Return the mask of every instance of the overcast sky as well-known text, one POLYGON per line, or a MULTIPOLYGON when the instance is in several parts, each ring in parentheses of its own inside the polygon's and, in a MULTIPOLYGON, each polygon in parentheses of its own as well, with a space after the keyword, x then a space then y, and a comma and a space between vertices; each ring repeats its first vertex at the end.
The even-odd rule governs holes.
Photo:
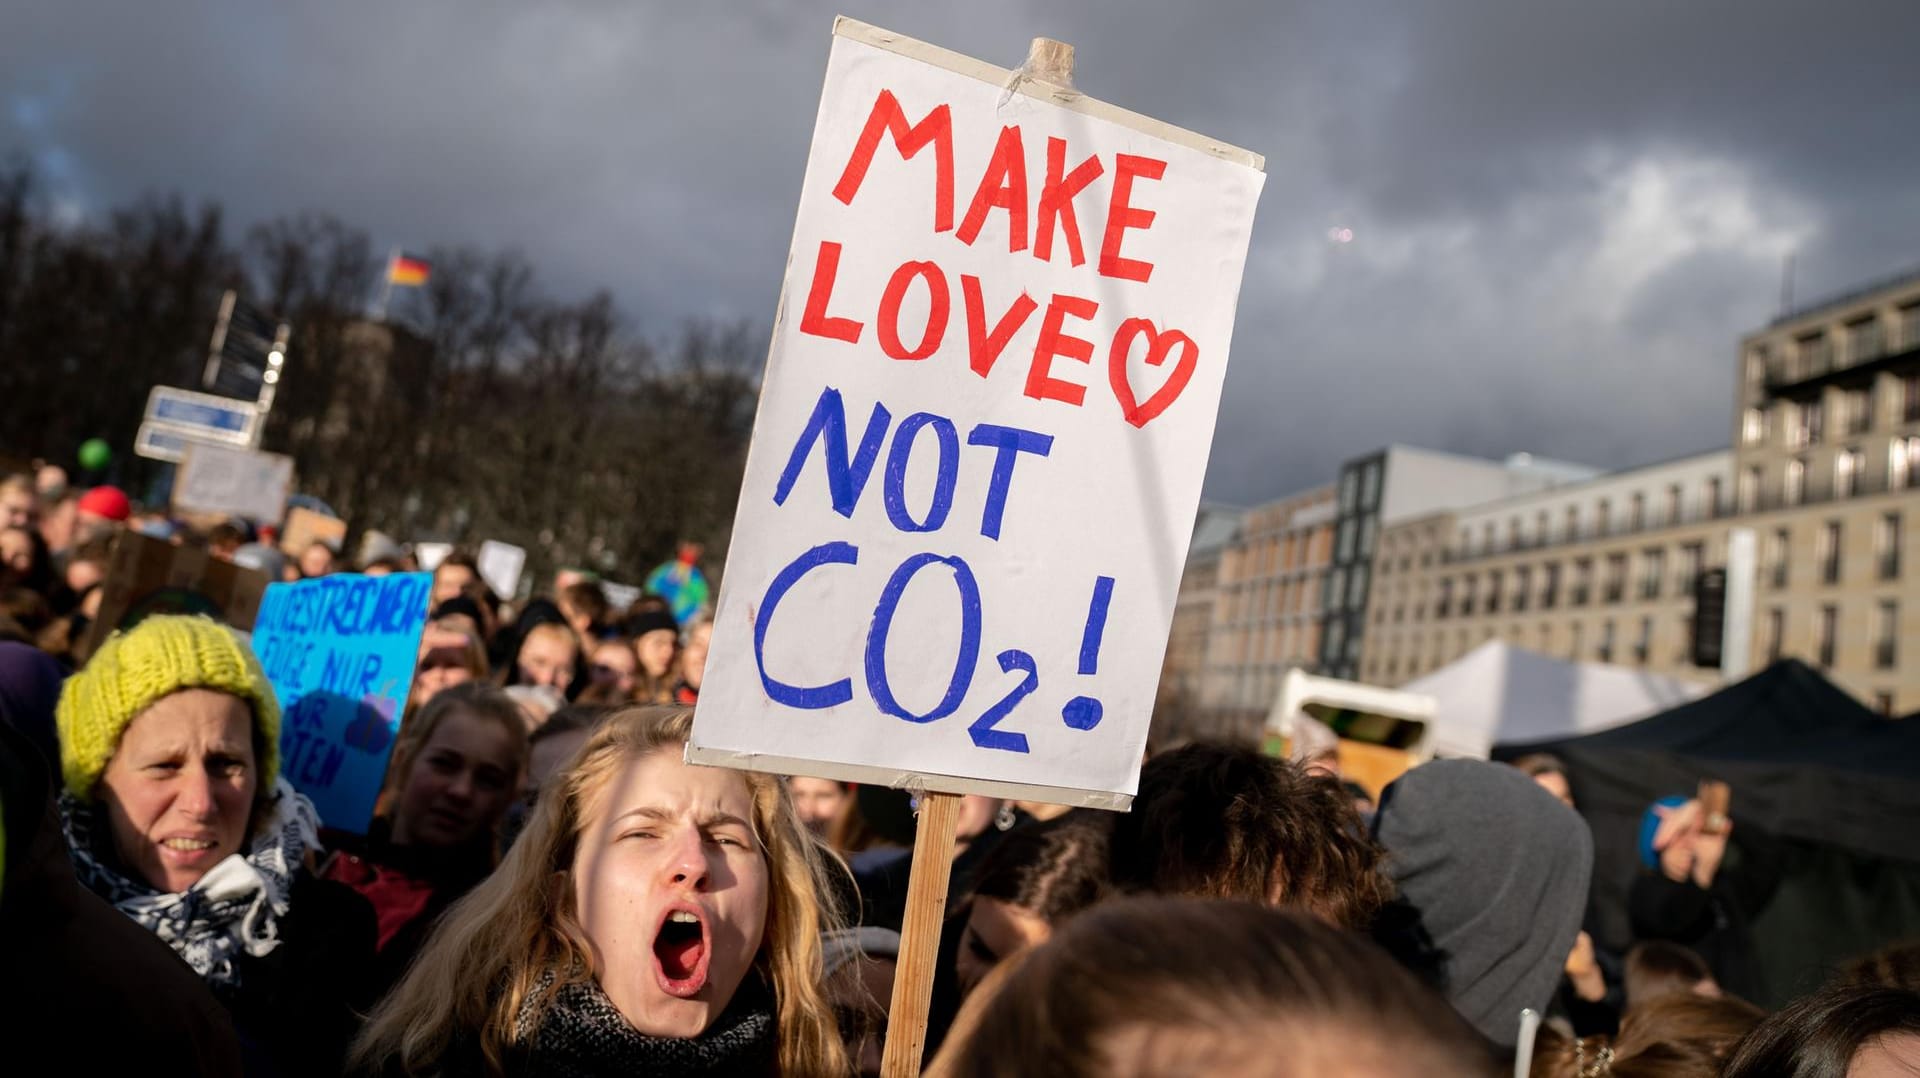
POLYGON ((1037 34, 1075 43, 1080 90, 1265 154, 1268 164, 1206 493, 1248 504, 1331 479, 1338 462, 1391 441, 1496 457, 1522 450, 1613 468, 1726 444, 1737 338, 1775 314, 1789 252, 1801 300, 1920 265, 1920 4, 1910 0, 1606 0, 1328 0, 1321 2, 842 3, 410 0, 406 3, 0 0, 0 153, 33 157, 69 213, 89 214, 150 190, 221 202, 235 225, 305 209, 325 209, 369 230, 379 245, 518 247, 562 295, 610 287, 637 329, 666 331, 690 315, 771 323, 835 11, 1011 67, 1037 34))

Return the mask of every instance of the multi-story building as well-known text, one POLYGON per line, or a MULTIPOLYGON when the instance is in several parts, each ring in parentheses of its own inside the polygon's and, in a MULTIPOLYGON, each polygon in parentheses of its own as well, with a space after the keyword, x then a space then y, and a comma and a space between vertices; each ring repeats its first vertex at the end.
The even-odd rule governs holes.
POLYGON ((1882 711, 1903 713, 1920 708, 1920 664, 1900 662, 1902 639, 1920 640, 1920 587, 1915 587, 1913 528, 1920 523, 1920 300, 1920 270, 1788 313, 1741 340, 1735 438, 1737 508, 1760 535, 1761 557, 1754 644, 1757 662, 1788 653, 1818 664, 1842 685, 1882 711))
POLYGON ((1501 463, 1395 446, 1346 461, 1332 486, 1246 512, 1231 539, 1189 563, 1189 574, 1212 588, 1206 634, 1182 636, 1180 669, 1198 668, 1201 705, 1242 723, 1269 707, 1285 670, 1296 665, 1335 676, 1395 686, 1434 670, 1491 638, 1570 659, 1622 664, 1711 682, 1719 672, 1693 666, 1694 582, 1704 570, 1725 567, 1732 529, 1752 529, 1758 548, 1749 670, 1784 656, 1802 657, 1870 705, 1890 714, 1920 710, 1920 663, 1901 661, 1908 647, 1920 648, 1920 540, 1920 271, 1788 313, 1740 341, 1733 446, 1608 475, 1520 454, 1501 463))
POLYGON ((1325 579, 1323 627, 1315 664, 1319 671, 1348 680, 1359 676, 1369 601, 1373 591, 1373 570, 1379 556, 1377 541, 1381 529, 1437 510, 1467 506, 1578 481, 1598 474, 1596 469, 1519 454, 1499 462, 1401 446, 1391 446, 1344 463, 1339 476, 1335 542, 1332 562, 1325 579))
POLYGON ((1371 636, 1359 673, 1361 680, 1394 686, 1447 664, 1489 639, 1499 638, 1542 653, 1607 662, 1634 663, 1664 672, 1694 672, 1690 660, 1694 582, 1705 568, 1724 564, 1732 453, 1724 450, 1609 475, 1463 510, 1429 514, 1386 529, 1375 568, 1375 591, 1367 613, 1371 636))
POLYGON ((1220 553, 1219 588, 1199 706, 1218 726, 1226 730, 1253 731, 1265 716, 1287 670, 1314 664, 1318 646, 1323 586, 1333 547, 1334 488, 1326 485, 1250 509, 1242 515, 1235 535, 1220 553))
POLYGON ((1741 341, 1735 448, 1610 475, 1551 492, 1403 522, 1383 533, 1368 618, 1373 634, 1357 673, 1361 679, 1397 685, 1443 665, 1490 638, 1573 659, 1623 664, 1710 681, 1718 672, 1692 666, 1693 581, 1703 569, 1724 566, 1730 529, 1752 528, 1759 550, 1749 669, 1791 654, 1819 667, 1865 702, 1891 714, 1920 709, 1920 665, 1900 663, 1901 640, 1920 633, 1920 590, 1913 585, 1914 529, 1920 518, 1920 278, 1918 274, 1786 315, 1741 341))
POLYGON ((1201 704, 1203 683, 1206 678, 1209 646, 1220 592, 1220 567, 1222 552, 1238 533, 1243 510, 1204 502, 1199 510, 1179 588, 1159 688, 1160 696, 1184 713, 1196 710, 1201 704))

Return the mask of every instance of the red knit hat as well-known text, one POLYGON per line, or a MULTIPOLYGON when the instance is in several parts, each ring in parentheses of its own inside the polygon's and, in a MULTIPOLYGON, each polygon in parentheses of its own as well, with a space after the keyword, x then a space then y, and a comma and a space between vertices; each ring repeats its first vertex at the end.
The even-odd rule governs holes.
POLYGON ((91 489, 81 496, 77 504, 77 511, 117 522, 125 522, 131 516, 131 504, 126 494, 115 486, 99 486, 91 489))

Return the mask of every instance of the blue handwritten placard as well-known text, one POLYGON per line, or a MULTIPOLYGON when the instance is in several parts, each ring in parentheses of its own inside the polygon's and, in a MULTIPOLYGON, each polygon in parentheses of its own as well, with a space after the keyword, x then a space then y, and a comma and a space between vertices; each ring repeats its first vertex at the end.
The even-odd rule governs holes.
POLYGON ((325 826, 362 834, 368 827, 411 687, 431 589, 431 573, 405 573, 376 576, 345 574, 267 587, 253 629, 252 644, 263 662, 282 709, 281 773, 313 802, 325 826))

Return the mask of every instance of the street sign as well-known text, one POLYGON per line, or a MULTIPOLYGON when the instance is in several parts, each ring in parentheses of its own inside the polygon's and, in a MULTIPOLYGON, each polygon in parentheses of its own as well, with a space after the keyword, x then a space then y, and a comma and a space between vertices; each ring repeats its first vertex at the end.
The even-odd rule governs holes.
POLYGON ((257 446, 260 424, 260 409, 253 402, 157 385, 151 391, 142 425, 136 438, 135 451, 139 456, 178 463, 188 442, 204 442, 243 447, 257 446))
POLYGON ((275 365, 272 357, 284 348, 284 326, 230 290, 224 296, 212 339, 208 363, 203 380, 205 388, 219 394, 237 398, 258 399, 268 382, 266 375, 275 365))

